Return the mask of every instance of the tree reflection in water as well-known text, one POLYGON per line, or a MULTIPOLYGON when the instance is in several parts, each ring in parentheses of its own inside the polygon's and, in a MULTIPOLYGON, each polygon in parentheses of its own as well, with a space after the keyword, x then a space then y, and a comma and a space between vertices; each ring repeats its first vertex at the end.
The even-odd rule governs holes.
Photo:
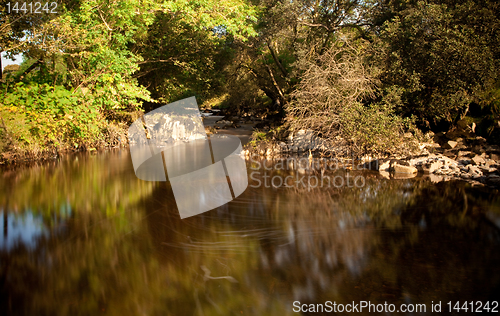
MULTIPOLYGON (((367 183, 361 188, 312 189, 249 187, 243 195, 225 206, 188 219, 180 220, 171 189, 166 183, 148 183, 135 179, 127 152, 69 158, 57 164, 3 172, 0 185, 8 189, 0 193, 0 206, 10 214, 22 214, 29 211, 42 216, 49 235, 40 237, 35 250, 20 244, 10 251, 2 250, 0 257, 1 287, 0 308, 11 314, 49 314, 66 315, 103 313, 113 315, 213 315, 246 314, 259 315, 292 314, 293 301, 298 300, 304 303, 321 303, 328 300, 346 303, 363 300, 394 303, 430 303, 434 301, 491 299, 498 295, 500 280, 499 228, 487 218, 499 215, 499 200, 493 191, 473 189, 461 183, 432 184, 423 179, 385 181, 370 173, 362 173, 367 183), (61 211, 63 205, 71 205, 70 215, 61 211)), ((279 170, 282 175, 295 172, 279 170)))

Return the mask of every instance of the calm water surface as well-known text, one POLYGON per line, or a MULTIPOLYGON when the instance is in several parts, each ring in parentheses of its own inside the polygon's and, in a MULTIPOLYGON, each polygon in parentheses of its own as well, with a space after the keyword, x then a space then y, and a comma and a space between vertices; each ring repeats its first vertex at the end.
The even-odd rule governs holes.
POLYGON ((263 185, 263 176, 297 176, 294 170, 265 170, 249 164, 248 172, 254 174, 246 191, 234 201, 225 206, 188 219, 180 219, 169 184, 140 181, 135 177, 128 150, 102 153, 70 156, 33 166, 0 169, 0 312, 6 315, 292 315, 294 301, 309 304, 333 301, 340 303, 360 302, 404 304, 422 303, 427 305, 427 314, 431 314, 431 302, 441 301, 444 309, 447 301, 500 300, 500 200, 497 190, 471 188, 460 182, 433 184, 426 179, 384 180, 375 173, 338 171, 331 176, 364 178, 364 186, 307 189, 299 186, 288 188, 263 185))

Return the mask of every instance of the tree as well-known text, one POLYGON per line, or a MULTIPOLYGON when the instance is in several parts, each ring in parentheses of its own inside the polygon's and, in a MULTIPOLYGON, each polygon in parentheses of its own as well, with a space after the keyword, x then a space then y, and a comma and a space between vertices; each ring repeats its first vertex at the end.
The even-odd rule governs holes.
MULTIPOLYGON (((354 28, 364 32, 365 15, 371 6, 370 2, 354 0, 311 1, 307 0, 295 1, 271 0, 263 0, 258 3, 261 8, 257 30, 259 35, 252 38, 246 43, 235 43, 236 57, 235 62, 227 68, 228 76, 235 86, 242 85, 257 86, 268 98, 271 102, 270 110, 280 112, 284 115, 283 109, 290 100, 290 95, 294 90, 301 73, 305 70, 304 65, 308 64, 308 59, 312 49, 317 49, 319 54, 326 51, 334 42, 335 34, 343 29, 354 28)), ((233 98, 236 102, 242 98, 237 88, 233 98)), ((255 97, 254 91, 249 91, 250 99, 255 97)))
POLYGON ((471 102, 480 102, 485 92, 490 90, 498 79, 498 72, 500 52, 499 20, 500 8, 498 2, 482 0, 467 1, 383 1, 374 20, 378 26, 385 18, 385 23, 376 29, 374 41, 379 50, 376 63, 380 63, 382 68, 381 79, 386 86, 397 86, 403 89, 403 102, 406 106, 399 109, 403 115, 416 114, 421 122, 429 126, 436 126, 441 122, 449 123, 459 120, 466 115, 471 102))

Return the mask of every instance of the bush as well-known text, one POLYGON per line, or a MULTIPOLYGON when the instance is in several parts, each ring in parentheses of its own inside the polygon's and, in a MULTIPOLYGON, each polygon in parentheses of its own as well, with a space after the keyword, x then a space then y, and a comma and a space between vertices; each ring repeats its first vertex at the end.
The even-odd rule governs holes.
POLYGON ((23 83, 17 83, 0 101, 0 112, 2 119, 2 133, 8 135, 9 141, 4 141, 0 150, 4 151, 11 150, 22 152, 35 152, 82 144, 93 144, 99 139, 102 130, 107 124, 99 110, 93 107, 87 98, 78 92, 73 93, 62 86, 50 86, 46 84, 31 83, 27 85, 23 83))
POLYGON ((292 95, 293 100, 287 107, 287 120, 291 130, 310 129, 331 140, 342 139, 349 144, 351 153, 358 155, 377 153, 394 152, 401 145, 405 128, 412 125, 410 120, 404 120, 395 114, 394 109, 400 102, 401 91, 394 89, 389 89, 383 93, 377 89, 377 84, 372 74, 375 70, 367 65, 364 59, 369 49, 369 44, 364 41, 353 41, 346 35, 343 40, 339 40, 323 54, 313 56, 305 63, 304 72, 297 88, 292 95), (367 100, 372 100, 378 97, 383 100, 378 103, 367 104, 367 100))

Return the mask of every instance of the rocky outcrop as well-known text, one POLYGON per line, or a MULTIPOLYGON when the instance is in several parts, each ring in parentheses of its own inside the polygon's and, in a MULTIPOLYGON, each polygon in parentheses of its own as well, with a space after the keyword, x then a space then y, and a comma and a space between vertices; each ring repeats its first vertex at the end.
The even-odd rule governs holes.
POLYGON ((418 169, 413 166, 409 165, 404 165, 397 162, 393 164, 393 170, 395 174, 407 174, 412 175, 418 173, 418 169))
POLYGON ((364 168, 375 170, 370 167, 379 165, 378 170, 383 177, 387 177, 389 171, 396 178, 404 174, 416 176, 418 173, 431 176, 431 180, 435 182, 457 179, 464 180, 476 184, 483 184, 497 186, 500 184, 500 162, 492 159, 486 154, 482 155, 475 155, 471 158, 463 155, 460 159, 455 160, 441 154, 429 154, 414 158, 397 160, 375 160, 364 164, 364 168), (383 170, 380 166, 384 166, 383 170))
MULTIPOLYGON (((415 177, 419 174, 428 177, 434 182, 458 179, 477 184, 482 184, 496 186, 500 186, 500 147, 495 145, 489 145, 483 137, 474 136, 472 127, 463 124, 445 133, 432 134, 432 132, 428 133, 426 142, 421 142, 418 147, 417 156, 403 157, 393 157, 381 159, 375 159, 371 157, 361 157, 362 168, 378 171, 381 176, 388 178, 404 178, 415 177)), ((321 154, 322 157, 348 157, 347 145, 342 152, 342 140, 327 140, 320 137, 311 130, 301 130, 295 133, 291 133, 284 141, 270 142, 256 148, 257 154, 268 158, 293 155, 302 156, 311 156, 321 154), (336 147, 331 144, 340 145, 336 147)), ((248 157, 253 153, 247 150, 242 153, 248 157)))

